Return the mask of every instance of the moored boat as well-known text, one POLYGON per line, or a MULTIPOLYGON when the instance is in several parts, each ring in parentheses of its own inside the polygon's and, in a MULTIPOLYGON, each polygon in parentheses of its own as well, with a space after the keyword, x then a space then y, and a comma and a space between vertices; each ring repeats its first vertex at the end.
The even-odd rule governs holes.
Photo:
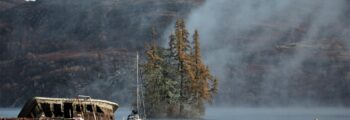
POLYGON ((89 98, 91 97, 85 96, 81 96, 77 98, 57 98, 39 97, 35 97, 27 102, 19 113, 18 118, 2 118, 2 120, 54 120, 58 119, 62 120, 114 120, 115 118, 114 112, 118 109, 119 105, 116 103, 104 100, 94 99, 89 98))

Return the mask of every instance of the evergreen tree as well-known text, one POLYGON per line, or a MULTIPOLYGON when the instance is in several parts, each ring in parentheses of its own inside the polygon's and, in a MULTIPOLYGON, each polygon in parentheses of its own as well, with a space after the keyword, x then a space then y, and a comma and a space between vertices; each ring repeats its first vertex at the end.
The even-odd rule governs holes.
POLYGON ((147 61, 147 63, 143 65, 143 72, 142 70, 143 76, 143 82, 145 93, 144 91, 145 96, 144 99, 145 103, 146 115, 150 117, 155 117, 155 115, 159 114, 162 108, 158 105, 161 101, 160 91, 158 87, 155 86, 157 86, 161 83, 159 82, 162 77, 160 66, 161 68, 160 63, 162 60, 158 54, 156 53, 157 49, 154 45, 151 46, 149 46, 149 48, 146 53, 148 58, 147 61))
POLYGON ((169 61, 167 62, 171 65, 175 65, 177 64, 176 61, 178 57, 176 56, 178 55, 177 50, 177 44, 176 37, 174 33, 170 33, 172 34, 169 36, 169 41, 168 46, 169 44, 169 50, 168 48, 169 52, 169 57, 168 55, 169 61))
POLYGON ((214 94, 216 94, 217 88, 217 80, 211 75, 208 67, 203 64, 200 49, 199 34, 197 30, 196 29, 193 35, 193 47, 192 62, 193 64, 192 69, 194 74, 194 78, 192 80, 191 88, 192 92, 194 109, 196 109, 199 114, 203 115, 204 113, 204 104, 202 104, 206 101, 211 101, 214 94))
POLYGON ((180 81, 180 106, 179 110, 180 112, 180 116, 187 116, 184 114, 188 112, 184 110, 184 104, 190 104, 190 98, 191 96, 189 90, 190 92, 190 80, 193 79, 194 75, 192 72, 191 67, 191 59, 189 55, 190 46, 189 43, 188 36, 189 34, 186 28, 184 20, 180 19, 178 20, 177 20, 175 28, 176 28, 175 34, 176 40, 176 45, 175 43, 176 49, 176 55, 178 63, 178 65, 177 65, 180 76, 179 83, 180 81))
MULTIPOLYGON (((143 70, 144 78, 145 99, 146 107, 146 115, 150 117, 162 117, 169 116, 168 113, 171 113, 171 105, 176 104, 179 97, 178 92, 176 88, 177 81, 173 79, 176 74, 174 74, 176 70, 174 67, 170 66, 167 62, 167 57, 169 54, 168 50, 163 48, 158 48, 154 42, 153 43, 152 45, 147 46, 148 50, 146 52, 147 58, 147 62, 143 66, 144 72, 143 70)), ((156 35, 156 31, 152 28, 152 36, 153 42, 157 39, 156 35)))

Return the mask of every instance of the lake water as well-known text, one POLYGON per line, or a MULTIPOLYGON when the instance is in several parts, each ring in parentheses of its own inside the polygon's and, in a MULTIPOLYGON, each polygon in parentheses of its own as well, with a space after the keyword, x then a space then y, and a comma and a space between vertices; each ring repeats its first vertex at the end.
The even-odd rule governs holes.
MULTIPOLYGON (((205 120, 315 120, 316 118, 319 120, 350 120, 350 108, 232 108, 212 107, 206 109, 206 115, 202 118, 205 120)), ((20 110, 19 108, 0 108, 0 117, 16 117, 20 110)), ((132 111, 128 108, 119 108, 116 113, 116 120, 122 120, 132 111)))

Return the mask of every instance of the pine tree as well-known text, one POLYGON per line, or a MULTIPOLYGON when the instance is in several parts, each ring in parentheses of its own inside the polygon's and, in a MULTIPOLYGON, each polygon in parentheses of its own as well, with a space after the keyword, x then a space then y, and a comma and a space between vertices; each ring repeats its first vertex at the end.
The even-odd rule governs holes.
MULTIPOLYGON (((144 78, 145 99, 146 105, 146 112, 147 116, 152 117, 163 117, 168 115, 170 111, 169 110, 172 104, 176 104, 179 98, 178 89, 176 89, 177 82, 174 80, 174 76, 176 76, 176 69, 167 63, 167 57, 169 54, 168 49, 160 48, 156 46, 154 41, 152 45, 148 45, 146 53, 147 57, 147 63, 143 65, 144 71, 143 70, 144 78)), ((155 29, 152 29, 152 38, 155 42, 157 38, 155 29)))
POLYGON ((177 65, 180 76, 179 80, 180 84, 180 102, 179 106, 180 106, 179 110, 180 112, 180 116, 187 116, 185 115, 184 114, 184 104, 189 104, 190 102, 190 82, 190 78, 191 80, 194 76, 191 69, 191 59, 189 55, 190 46, 189 43, 188 36, 189 34, 186 28, 184 20, 180 19, 178 20, 177 20, 175 28, 176 29, 175 31, 176 45, 175 43, 176 49, 176 55, 178 63, 178 65, 177 65))
POLYGON ((211 75, 208 67, 203 64, 200 49, 199 34, 197 30, 196 29, 193 35, 193 51, 194 49, 192 56, 193 65, 192 69, 195 74, 191 85, 192 89, 192 93, 194 97, 194 105, 195 105, 194 109, 197 109, 200 114, 204 114, 204 104, 202 104, 206 101, 211 101, 214 94, 216 94, 217 88, 217 79, 215 78, 211 75))
POLYGON ((177 61, 177 57, 178 59, 177 54, 178 56, 177 49, 176 43, 177 45, 176 37, 174 33, 170 33, 172 34, 169 36, 169 44, 168 42, 169 47, 168 49, 169 53, 167 57, 168 59, 168 64, 172 66, 176 65, 177 63, 178 65, 177 61))
POLYGON ((154 117, 155 115, 159 114, 160 109, 161 109, 158 104, 161 102, 161 97, 159 93, 159 88, 154 86, 157 86, 161 83, 159 83, 161 76, 162 76, 160 67, 160 63, 162 59, 156 54, 157 49, 153 44, 152 46, 148 46, 148 50, 147 50, 146 54, 148 58, 147 63, 143 65, 143 70, 142 72, 144 77, 143 79, 144 85, 143 83, 144 87, 145 93, 144 91, 145 96, 144 100, 146 105, 146 115, 150 117, 154 117))

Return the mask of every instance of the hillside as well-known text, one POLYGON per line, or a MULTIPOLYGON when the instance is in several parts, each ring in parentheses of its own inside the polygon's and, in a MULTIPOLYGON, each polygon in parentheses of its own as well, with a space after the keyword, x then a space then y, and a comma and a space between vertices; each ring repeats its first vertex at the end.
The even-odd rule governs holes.
POLYGON ((0 106, 17 106, 24 103, 27 98, 34 96, 44 96, 73 97, 79 94, 84 94, 103 99, 115 101, 123 105, 130 105, 134 91, 134 59, 137 50, 143 59, 144 44, 151 42, 151 28, 155 27, 160 38, 157 43, 162 46, 167 45, 166 40, 177 18, 185 18, 190 34, 197 28, 199 32, 204 62, 209 66, 215 77, 219 78, 219 91, 213 102, 214 104, 244 106, 319 106, 350 106, 350 39, 350 0, 320 0, 316 2, 301 0, 271 0, 267 1, 247 0, 121 0, 38 0, 34 2, 25 2, 21 0, 0 0, 0 83, 0 106))
POLYGON ((74 97, 79 94, 84 94, 99 98, 115 101, 124 105, 129 105, 133 93, 134 67, 134 58, 137 50, 141 51, 146 43, 150 41, 150 30, 153 26, 159 31, 164 31, 176 17, 186 17, 190 10, 201 4, 202 0, 117 0, 39 0, 32 2, 1 0, 0 3, 1 8, 0 13, 0 75, 1 79, 0 92, 0 106, 16 106, 24 103, 25 100, 33 96, 68 97, 74 97))

